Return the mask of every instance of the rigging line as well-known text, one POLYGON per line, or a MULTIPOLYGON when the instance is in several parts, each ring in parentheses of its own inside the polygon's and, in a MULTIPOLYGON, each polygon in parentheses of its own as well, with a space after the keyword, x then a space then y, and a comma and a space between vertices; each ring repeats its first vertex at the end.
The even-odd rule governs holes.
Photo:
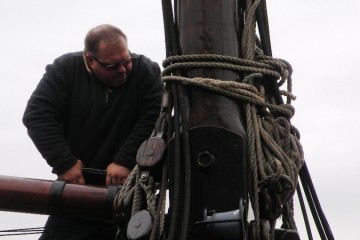
POLYGON ((12 236, 29 235, 36 234, 40 234, 44 232, 52 232, 61 231, 64 229, 56 227, 55 227, 45 230, 45 228, 43 227, 36 227, 34 228, 24 228, 16 229, 4 230, 0 230, 0 237, 12 236))
MULTIPOLYGON (((265 0, 262 0, 259 4, 256 10, 256 21, 258 24, 258 28, 260 36, 261 42, 261 47, 265 55, 270 56, 271 58, 272 54, 269 25, 268 20, 267 9, 265 0)), ((273 95, 276 100, 277 104, 283 104, 283 100, 280 93, 276 83, 273 79, 268 79, 271 83, 269 87, 269 89, 273 95)))
POLYGON ((297 193, 301 209, 303 214, 304 222, 305 224, 308 237, 309 240, 313 240, 313 238, 310 225, 309 222, 307 211, 305 206, 303 197, 302 192, 300 187, 300 183, 298 183, 297 188, 297 193))
MULTIPOLYGON (((64 228, 55 227, 46 229, 44 227, 40 227, 38 228, 26 228, 22 229, 4 230, 0 230, 0 237, 14 236, 27 235, 37 234, 41 234, 45 232, 58 232, 63 231, 64 228)), ((70 227, 66 229, 75 229, 75 227, 70 227)))
POLYGON ((166 56, 169 57, 172 55, 178 55, 179 53, 178 45, 177 44, 175 27, 173 11, 172 6, 172 4, 170 0, 162 0, 163 17, 164 27, 165 36, 166 52, 166 56))
POLYGON ((28 228, 16 229, 4 230, 0 230, 0 233, 9 232, 16 232, 31 231, 39 231, 44 229, 44 227, 38 227, 34 228, 28 228))
POLYGON ((43 232, 30 232, 26 233, 14 233, 4 234, 0 234, 0 237, 14 236, 25 235, 37 234, 41 234, 43 232))
POLYGON ((0 230, 0 237, 10 236, 25 235, 35 234, 39 234, 43 233, 44 229, 44 227, 38 227, 36 228, 26 228, 18 229, 4 230, 0 230))
MULTIPOLYGON (((159 194, 158 203, 157 207, 154 221, 150 236, 150 240, 155 240, 156 236, 161 237, 163 233, 164 227, 165 211, 166 199, 167 187, 168 173, 168 169, 167 164, 169 159, 165 157, 162 164, 162 173, 161 184, 159 190, 159 194)), ((167 111, 169 106, 168 99, 168 94, 165 92, 163 97, 160 116, 157 120, 157 122, 155 125, 156 134, 157 136, 160 132, 163 139, 163 135, 168 128, 166 116, 167 111)), ((165 139, 168 139, 167 135, 165 139)))
MULTIPOLYGON (((174 111, 173 119, 169 120, 174 122, 168 124, 174 128, 173 131, 169 131, 169 136, 168 143, 170 140, 170 136, 174 136, 174 151, 173 155, 168 152, 168 156, 172 161, 174 165, 173 170, 172 176, 173 182, 173 187, 172 198, 170 198, 172 208, 171 211, 169 231, 168 235, 169 239, 176 239, 179 232, 178 226, 182 219, 181 211, 182 203, 180 200, 181 190, 183 187, 183 174, 180 168, 180 159, 179 155, 180 151, 180 128, 179 122, 180 118, 179 113, 180 112, 179 108, 178 89, 179 83, 171 83, 169 87, 172 98, 173 105, 174 111)), ((166 56, 177 55, 179 54, 179 49, 176 34, 172 4, 171 0, 162 0, 163 16, 165 34, 166 52, 166 56)), ((171 108, 168 110, 171 111, 171 108)))
POLYGON ((259 32, 263 50, 265 55, 270 56, 272 56, 272 52, 271 45, 268 20, 266 2, 265 0, 262 0, 258 6, 256 10, 256 20, 258 24, 259 32))
MULTIPOLYGON (((274 66, 274 58, 267 56, 262 58, 254 60, 249 60, 237 57, 224 55, 220 54, 205 54, 202 53, 198 54, 191 54, 171 56, 167 57, 162 63, 163 67, 167 67, 174 63, 195 62, 213 62, 228 63, 236 65, 253 66, 251 67, 263 68, 271 70, 275 70, 283 68, 287 66, 281 62, 285 60, 280 60, 276 62, 279 66, 274 66)), ((256 57, 259 58, 259 56, 256 57)))
POLYGON ((162 233, 162 229, 163 227, 161 222, 162 220, 160 215, 164 215, 163 208, 164 202, 166 198, 166 194, 167 178, 167 163, 168 159, 165 159, 162 169, 162 177, 161 182, 160 193, 156 214, 154 221, 153 228, 151 232, 150 239, 151 240, 155 240, 156 235, 157 233, 157 229, 159 232, 159 236, 157 237, 161 237, 162 233), (160 223, 160 228, 159 226, 160 223))
POLYGON ((173 187, 172 198, 170 199, 173 203, 170 204, 174 207, 171 210, 171 218, 170 222, 171 222, 169 230, 169 239, 176 239, 176 235, 178 234, 179 229, 178 227, 181 222, 181 213, 182 207, 181 194, 181 190, 183 187, 183 181, 182 183, 183 176, 182 171, 180 165, 180 139, 179 106, 177 91, 178 83, 171 84, 173 96, 174 108, 173 124, 174 128, 174 133, 169 134, 169 136, 174 135, 174 152, 172 157, 170 153, 168 156, 173 158, 172 162, 174 166, 173 169, 173 187))
MULTIPOLYGON (((333 236, 330 227, 322 210, 314 187, 312 183, 311 178, 305 163, 303 167, 300 171, 300 178, 303 184, 304 191, 309 203, 310 208, 317 226, 319 234, 322 236, 322 239, 325 239, 325 234, 333 240, 333 236)), ((259 27, 259 31, 261 36, 262 44, 263 49, 266 55, 271 55, 270 41, 266 11, 266 5, 265 0, 259 5, 256 14, 259 27)), ((282 98, 280 98, 275 84, 271 84, 272 89, 274 94, 276 98, 276 102, 279 104, 283 104, 282 98)))
POLYGON ((179 85, 178 92, 179 97, 180 117, 182 130, 182 138, 183 142, 182 142, 184 154, 184 202, 183 221, 181 235, 181 239, 187 239, 188 228, 190 212, 191 198, 191 162, 190 151, 189 140, 188 125, 186 113, 186 103, 184 93, 184 89, 182 85, 179 85))
MULTIPOLYGON (((304 165, 300 171, 300 178, 303 184, 303 188, 306 196, 308 200, 310 207, 312 213, 319 233, 324 239, 326 234, 330 239, 334 238, 332 234, 331 230, 324 213, 321 208, 315 189, 312 183, 310 175, 305 162, 304 165)), ((266 7, 266 2, 263 0, 256 12, 257 21, 259 26, 259 32, 261 36, 262 47, 264 51, 265 55, 271 56, 271 50, 269 30, 266 7)), ((278 98, 278 92, 274 91, 278 105, 283 103, 282 98, 278 98)), ((311 235, 311 230, 307 228, 309 238, 311 235)), ((272 84, 273 88, 272 90, 276 90, 274 84, 272 84)), ((303 197, 299 195, 300 202, 303 197)), ((301 193, 299 187, 297 192, 301 193)), ((308 217, 305 215, 304 219, 308 217)))
MULTIPOLYGON (((320 235, 325 238, 325 234, 330 237, 330 240, 334 238, 331 231, 330 227, 325 216, 323 212, 314 187, 312 183, 311 178, 305 163, 300 172, 300 178, 303 184, 303 188, 306 196, 317 227, 320 235)), ((265 54, 271 56, 271 49, 270 40, 266 10, 266 4, 264 0, 259 6, 257 10, 257 19, 259 26, 259 30, 261 37, 262 46, 265 54)), ((278 104, 283 104, 282 98, 278 97, 278 92, 274 91, 276 99, 278 104)), ((273 83, 273 90, 276 90, 273 83)))
MULTIPOLYGON (((322 225, 316 207, 316 203, 315 205, 314 200, 308 185, 307 179, 304 177, 305 178, 301 178, 302 186, 303 184, 303 189, 309 205, 313 218, 314 221, 319 234, 322 240, 326 240, 329 238, 327 238, 322 225)), ((300 174, 301 176, 301 172, 300 170, 300 174)))
POLYGON ((301 168, 299 173, 305 194, 309 203, 309 206, 311 211, 319 233, 320 234, 322 239, 326 239, 333 240, 334 238, 330 227, 322 209, 311 179, 306 163, 305 162, 302 168, 301 168))

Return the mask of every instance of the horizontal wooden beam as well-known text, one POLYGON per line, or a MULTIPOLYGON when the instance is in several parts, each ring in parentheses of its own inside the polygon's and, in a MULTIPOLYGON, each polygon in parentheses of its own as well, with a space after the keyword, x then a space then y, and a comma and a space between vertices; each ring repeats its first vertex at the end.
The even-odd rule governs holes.
POLYGON ((80 216, 88 218, 107 221, 113 219, 113 214, 112 203, 120 187, 103 187, 73 184, 56 181, 4 176, 0 176, 0 211, 18 212, 49 215, 53 213, 76 216, 80 216))

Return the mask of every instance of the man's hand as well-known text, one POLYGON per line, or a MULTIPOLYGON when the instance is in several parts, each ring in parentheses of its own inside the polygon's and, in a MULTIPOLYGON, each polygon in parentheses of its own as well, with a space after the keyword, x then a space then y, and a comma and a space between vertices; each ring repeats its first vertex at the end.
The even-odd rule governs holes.
POLYGON ((82 162, 81 160, 77 160, 77 162, 74 166, 64 173, 60 175, 58 175, 59 180, 60 179, 69 181, 70 183, 77 184, 85 184, 85 181, 82 172, 82 162))
POLYGON ((128 168, 118 165, 114 163, 112 163, 108 165, 107 169, 106 182, 106 186, 113 185, 122 185, 126 182, 125 181, 131 172, 128 168))

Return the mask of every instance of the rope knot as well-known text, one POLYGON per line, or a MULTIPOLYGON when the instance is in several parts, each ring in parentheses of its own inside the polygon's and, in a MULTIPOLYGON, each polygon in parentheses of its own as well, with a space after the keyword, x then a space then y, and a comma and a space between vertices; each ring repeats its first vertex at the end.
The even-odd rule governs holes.
POLYGON ((271 109, 272 114, 277 117, 283 117, 287 119, 288 121, 293 117, 295 113, 295 109, 292 105, 288 104, 279 104, 281 105, 277 105, 272 108, 271 109))

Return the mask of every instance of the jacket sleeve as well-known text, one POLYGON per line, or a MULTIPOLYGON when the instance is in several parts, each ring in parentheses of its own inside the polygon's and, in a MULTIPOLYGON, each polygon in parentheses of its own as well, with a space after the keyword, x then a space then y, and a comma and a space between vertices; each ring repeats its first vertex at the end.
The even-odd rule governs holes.
POLYGON ((27 128, 28 134, 43 157, 53 169, 53 173, 60 174, 71 168, 76 163, 76 159, 71 152, 64 135, 64 123, 66 108, 69 96, 70 87, 62 66, 56 59, 53 64, 47 66, 45 73, 28 101, 23 118, 23 123, 27 128))
POLYGON ((114 157, 114 162, 131 169, 136 165, 136 154, 138 149, 143 142, 150 137, 157 119, 159 115, 161 107, 161 101, 164 89, 164 87, 160 77, 161 73, 158 64, 152 63, 150 68, 143 74, 141 74, 140 84, 138 98, 137 115, 137 119, 131 132, 114 157))

